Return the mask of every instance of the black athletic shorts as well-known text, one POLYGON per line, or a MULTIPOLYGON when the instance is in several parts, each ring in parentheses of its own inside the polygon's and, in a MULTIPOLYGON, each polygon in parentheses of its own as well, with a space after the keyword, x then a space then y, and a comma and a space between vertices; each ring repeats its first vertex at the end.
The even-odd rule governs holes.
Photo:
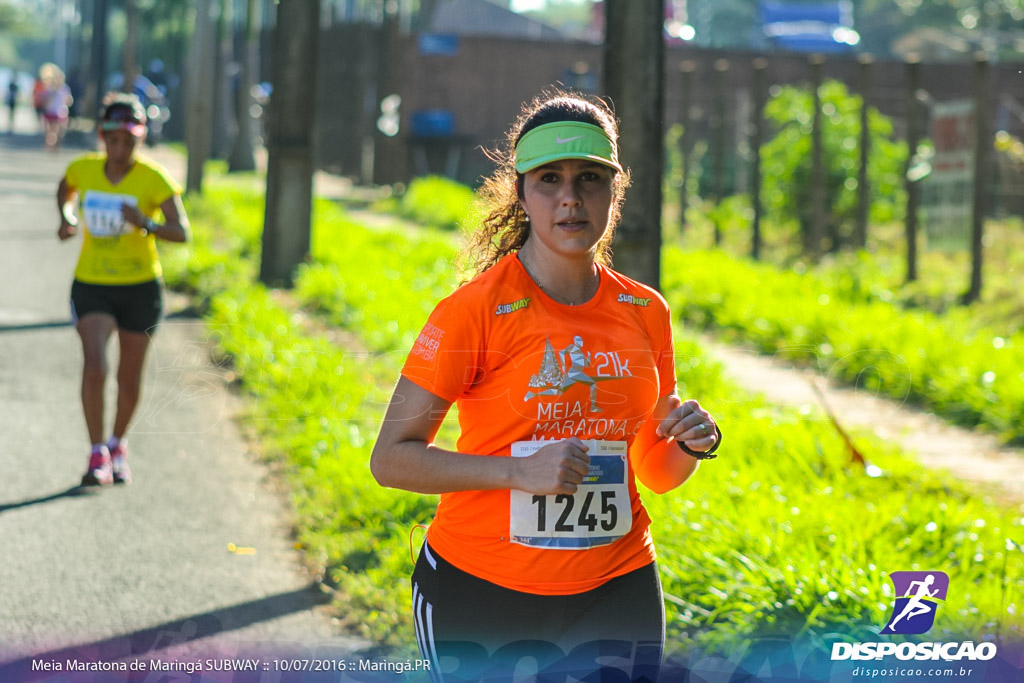
POLYGON ((588 592, 569 595, 539 595, 507 589, 457 569, 424 543, 412 577, 414 627, 421 656, 430 663, 432 681, 510 680, 523 672, 522 666, 536 667, 537 681, 585 680, 590 681, 656 681, 664 649, 665 617, 661 587, 656 562, 611 580, 588 592))
POLYGON ((75 279, 71 289, 71 307, 72 319, 76 323, 84 316, 91 313, 105 313, 114 317, 119 328, 134 332, 149 332, 154 331, 162 315, 163 309, 162 282, 158 280, 129 285, 103 285, 84 283, 75 279))

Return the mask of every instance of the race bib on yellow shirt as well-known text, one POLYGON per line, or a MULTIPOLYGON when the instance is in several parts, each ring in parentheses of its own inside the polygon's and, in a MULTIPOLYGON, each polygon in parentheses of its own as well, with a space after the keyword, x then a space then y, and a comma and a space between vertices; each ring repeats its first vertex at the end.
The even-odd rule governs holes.
POLYGON ((85 193, 82 204, 82 211, 86 226, 92 236, 97 237, 115 237, 127 231, 127 225, 122 215, 122 205, 127 204, 138 207, 138 200, 134 195, 118 194, 90 190, 85 193))
MULTIPOLYGON (((574 494, 550 495, 536 495, 518 490, 510 490, 510 537, 513 543, 540 548, 580 550, 610 544, 628 533, 632 525, 632 515, 627 482, 627 443, 622 441, 585 440, 585 444, 589 447, 590 471, 574 494)), ((554 441, 548 440, 513 442, 511 452, 512 457, 526 457, 554 441)))

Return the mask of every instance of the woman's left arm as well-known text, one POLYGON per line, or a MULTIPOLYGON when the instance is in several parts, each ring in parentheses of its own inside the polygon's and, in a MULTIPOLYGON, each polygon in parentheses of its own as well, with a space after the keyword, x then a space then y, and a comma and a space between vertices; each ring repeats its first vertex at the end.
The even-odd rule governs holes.
POLYGON ((164 224, 157 224, 152 221, 137 208, 128 204, 122 205, 122 212, 125 219, 129 222, 161 239, 171 242, 186 242, 189 238, 189 222, 180 195, 174 194, 160 205, 165 220, 164 224))
POLYGON ((648 488, 660 494, 665 493, 681 485, 697 470, 699 458, 687 454, 679 444, 697 453, 704 453, 713 449, 718 442, 720 432, 712 416, 694 400, 682 401, 676 394, 670 394, 658 400, 654 411, 636 436, 630 451, 630 458, 638 479, 648 488))
POLYGON ((189 238, 189 223, 180 195, 175 194, 160 205, 165 219, 164 224, 153 226, 157 229, 154 234, 161 239, 172 242, 186 242, 189 238))

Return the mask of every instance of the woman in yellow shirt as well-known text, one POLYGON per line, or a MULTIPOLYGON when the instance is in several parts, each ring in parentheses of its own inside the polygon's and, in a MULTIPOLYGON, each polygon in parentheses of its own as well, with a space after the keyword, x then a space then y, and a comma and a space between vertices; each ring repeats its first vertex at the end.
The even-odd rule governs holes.
POLYGON ((155 243, 157 239, 184 243, 188 238, 188 221, 180 198, 181 188, 159 164, 136 155, 146 136, 146 112, 136 96, 118 94, 108 98, 98 130, 105 152, 82 155, 69 165, 57 189, 57 203, 60 214, 59 239, 67 240, 82 230, 83 243, 71 291, 72 316, 82 343, 84 358, 81 395, 87 429, 92 446, 82 486, 128 483, 131 477, 124 438, 140 396, 142 370, 148 345, 162 314, 161 270, 155 243), (108 368, 105 346, 116 329, 120 348, 117 408, 110 438, 104 440, 104 389, 108 368), (163 224, 153 220, 162 213, 163 224))

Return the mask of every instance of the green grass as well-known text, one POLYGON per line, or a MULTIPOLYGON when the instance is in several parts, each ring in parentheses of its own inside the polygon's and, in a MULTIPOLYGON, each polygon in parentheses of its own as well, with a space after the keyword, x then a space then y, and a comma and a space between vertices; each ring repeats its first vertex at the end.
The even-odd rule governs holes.
POLYGON ((906 309, 883 300, 884 292, 839 271, 803 274, 730 256, 722 251, 688 251, 668 247, 664 256, 664 290, 678 316, 697 329, 712 328, 729 339, 752 344, 761 351, 815 365, 827 375, 900 400, 908 398, 955 422, 969 426, 983 425, 1007 441, 1024 441, 1024 333, 1003 338, 998 332, 972 325, 961 315, 940 315, 921 309, 906 309))
POLYGON ((472 190, 466 186, 440 176, 425 176, 414 179, 406 190, 396 199, 385 200, 377 205, 378 210, 391 211, 406 219, 428 226, 445 230, 464 229, 476 223, 475 196, 472 190))
MULTIPOLYGON (((916 568, 948 571, 953 589, 932 633, 980 636, 1021 631, 1024 596, 1024 552, 1024 520, 873 442, 869 449, 886 474, 872 478, 850 463, 843 444, 827 423, 772 406, 731 386, 680 327, 677 361, 681 390, 712 408, 727 434, 721 458, 704 465, 689 484, 665 496, 642 493, 652 515, 668 607, 670 647, 696 646, 724 652, 760 633, 863 633, 881 627, 891 606, 886 572, 916 568)), ((411 342, 432 306, 451 289, 453 242, 441 233, 373 230, 351 223, 340 211, 317 204, 313 262, 301 271, 295 295, 305 306, 298 313, 281 304, 279 297, 251 283, 255 253, 251 227, 236 224, 237 206, 258 206, 258 195, 219 194, 212 188, 205 207, 192 213, 197 239, 190 258, 200 265, 169 268, 169 277, 210 300, 209 323, 222 334, 221 347, 233 360, 249 400, 246 421, 257 433, 265 456, 281 463, 293 490, 298 537, 310 558, 325 569, 325 579, 344 596, 339 603, 356 628, 376 641, 408 650, 412 642, 407 576, 412 572, 408 535, 430 519, 437 498, 379 488, 370 475, 367 458, 389 395, 411 342), (224 262, 238 269, 240 280, 225 282, 224 262), (224 249, 223 258, 204 253, 224 249)), ((699 307, 685 298, 674 305, 678 315, 699 307)), ((455 435, 449 426, 439 439, 450 444, 455 435)))
POLYGON ((451 291, 456 279, 450 238, 446 235, 412 235, 400 231, 372 231, 347 220, 341 210, 325 202, 317 206, 318 226, 325 226, 313 233, 313 263, 301 266, 296 279, 296 295, 304 303, 324 316, 328 323, 358 331, 365 345, 375 351, 390 351, 409 348, 436 302, 451 291))
MULTIPOLYGON (((921 310, 956 319, 972 329, 986 328, 1002 336, 1012 336, 1024 328, 1024 291, 1020 288, 1021 275, 1024 271, 1024 219, 1013 218, 986 222, 982 298, 968 307, 959 302, 968 287, 971 270, 969 251, 930 250, 922 236, 918 252, 918 280, 906 282, 905 238, 902 224, 872 225, 869 233, 868 250, 827 254, 818 265, 811 264, 801 255, 795 227, 767 223, 763 225, 762 262, 772 264, 781 270, 812 274, 851 301, 882 301, 910 310, 921 310)), ((679 227, 677 213, 670 214, 666 228, 667 243, 689 250, 705 250, 714 248, 713 230, 710 216, 717 215, 722 232, 721 249, 737 257, 747 257, 750 252, 752 210, 746 196, 727 197, 718 207, 698 200, 687 212, 688 224, 684 231, 679 227)))
POLYGON ((258 272, 261 236, 265 203, 252 174, 225 176, 219 172, 208 173, 204 194, 200 197, 189 195, 185 201, 186 212, 194 226, 191 241, 182 248, 161 251, 161 259, 167 281, 184 290, 206 300, 214 293, 223 291, 240 282, 251 282, 258 272))

